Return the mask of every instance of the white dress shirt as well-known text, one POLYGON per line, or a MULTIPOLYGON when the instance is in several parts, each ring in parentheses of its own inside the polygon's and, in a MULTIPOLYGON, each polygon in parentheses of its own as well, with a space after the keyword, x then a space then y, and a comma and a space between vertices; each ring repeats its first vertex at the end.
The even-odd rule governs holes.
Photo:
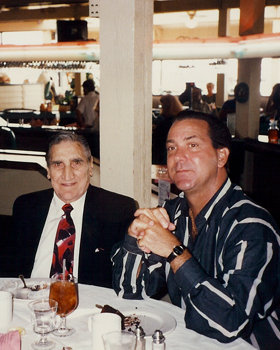
POLYGON ((91 91, 86 95, 84 96, 76 108, 83 114, 85 125, 89 127, 94 127, 97 120, 96 120, 98 116, 96 111, 95 110, 96 107, 100 96, 93 91, 91 91))
MULTIPOLYGON (((31 275, 32 278, 48 278, 50 273, 51 266, 53 254, 54 244, 58 225, 61 219, 64 214, 62 208, 65 203, 59 199, 55 193, 54 194, 47 217, 40 240, 37 250, 34 263, 33 268, 31 275)), ((78 278, 78 272, 79 252, 81 236, 82 226, 82 222, 86 192, 81 198, 74 202, 70 203, 74 209, 71 212, 71 216, 75 226, 75 237, 74 258, 73 275, 78 278)))

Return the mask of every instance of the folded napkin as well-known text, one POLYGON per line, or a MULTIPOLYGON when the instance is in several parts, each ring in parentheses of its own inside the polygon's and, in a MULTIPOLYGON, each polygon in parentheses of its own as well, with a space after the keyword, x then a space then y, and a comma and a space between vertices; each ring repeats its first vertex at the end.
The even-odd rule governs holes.
POLYGON ((5 334, 0 334, 0 349, 3 350, 20 350, 21 348, 21 340, 20 336, 19 331, 11 331, 5 334))

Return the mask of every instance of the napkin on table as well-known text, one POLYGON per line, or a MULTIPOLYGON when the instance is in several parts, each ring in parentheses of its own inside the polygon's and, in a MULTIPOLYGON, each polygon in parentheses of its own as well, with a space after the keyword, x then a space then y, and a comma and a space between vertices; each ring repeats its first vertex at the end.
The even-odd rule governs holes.
POLYGON ((0 349, 3 350, 20 350, 21 348, 21 341, 19 331, 11 331, 5 334, 0 334, 0 349))

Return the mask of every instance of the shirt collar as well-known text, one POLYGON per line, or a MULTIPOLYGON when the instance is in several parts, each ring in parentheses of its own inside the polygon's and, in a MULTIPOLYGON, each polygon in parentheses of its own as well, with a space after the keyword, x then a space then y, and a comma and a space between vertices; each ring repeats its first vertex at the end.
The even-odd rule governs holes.
MULTIPOLYGON (((86 195, 87 192, 85 192, 79 199, 75 201, 70 203, 75 211, 83 207, 86 195)), ((54 193, 54 204, 57 210, 57 211, 61 211, 62 214, 63 212, 62 208, 65 203, 57 196, 55 192, 54 193)))
POLYGON ((229 178, 227 178, 220 188, 218 190, 209 201, 203 208, 197 216, 196 219, 205 221, 206 220, 207 221, 211 214, 213 210, 216 205, 227 192, 231 186, 231 182, 229 178))
MULTIPOLYGON (((231 182, 229 178, 226 179, 226 180, 214 195, 198 214, 195 219, 196 223, 207 220, 211 214, 211 213, 217 202, 221 201, 220 200, 225 194, 229 189, 231 186, 231 182)), ((182 215, 187 216, 189 216, 189 207, 186 199, 183 192, 182 191, 179 195, 180 198, 185 199, 181 201, 181 211, 182 215)))

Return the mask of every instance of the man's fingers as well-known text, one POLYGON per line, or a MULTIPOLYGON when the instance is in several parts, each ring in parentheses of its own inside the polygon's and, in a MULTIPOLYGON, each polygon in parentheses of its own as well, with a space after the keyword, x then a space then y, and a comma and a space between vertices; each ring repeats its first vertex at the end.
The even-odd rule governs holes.
POLYGON ((170 222, 169 216, 165 208, 159 207, 157 208, 147 209, 143 208, 136 211, 134 215, 140 220, 150 226, 152 226, 157 222, 159 222, 162 227, 172 231, 175 229, 175 224, 171 223, 170 222))
POLYGON ((145 246, 142 240, 143 239, 139 239, 138 237, 137 242, 137 244, 140 249, 144 252, 147 253, 151 253, 151 250, 146 247, 145 246))
POLYGON ((168 228, 168 230, 173 231, 177 228, 176 227, 175 224, 171 223, 169 223, 168 228))
POLYGON ((169 217, 165 209, 161 207, 154 209, 153 212, 154 215, 157 219, 163 228, 168 228, 170 221, 169 217))
POLYGON ((147 214, 149 210, 150 209, 144 208, 140 208, 136 210, 134 214, 135 217, 137 217, 142 214, 146 214, 147 216, 147 214))
POLYGON ((142 222, 148 224, 146 225, 153 226, 154 224, 154 220, 153 220, 149 217, 143 214, 142 214, 140 215, 139 215, 138 219, 142 221, 142 222))
POLYGON ((137 218, 131 224, 128 229, 128 234, 133 237, 138 238, 139 235, 144 231, 147 226, 147 224, 137 218))
POLYGON ((167 220, 169 221, 169 216, 165 208, 161 207, 159 208, 158 208, 161 213, 166 219, 167 220))

